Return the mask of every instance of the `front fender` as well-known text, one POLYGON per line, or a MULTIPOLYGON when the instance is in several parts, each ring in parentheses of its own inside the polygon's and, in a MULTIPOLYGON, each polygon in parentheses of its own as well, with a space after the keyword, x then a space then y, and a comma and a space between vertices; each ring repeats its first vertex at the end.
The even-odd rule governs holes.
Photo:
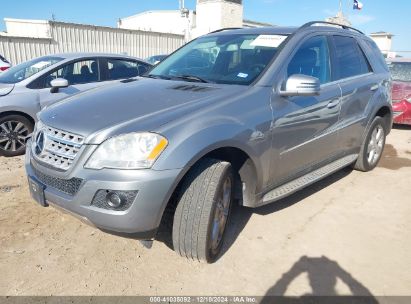
POLYGON ((180 129, 178 133, 174 133, 174 130, 162 132, 169 140, 169 145, 156 162, 152 169, 159 170, 182 169, 186 172, 200 159, 209 153, 220 148, 235 148, 240 150, 247 154, 254 166, 257 174, 257 185, 261 185, 263 180, 262 160, 263 156, 271 144, 269 138, 262 138, 256 139, 253 137, 256 131, 233 119, 217 118, 202 124, 198 124, 194 127, 195 123, 191 123, 180 129))
POLYGON ((40 111, 40 107, 37 99, 36 94, 22 93, 17 93, 13 92, 8 95, 0 97, 0 114, 6 112, 19 112, 31 117, 35 121, 37 120, 36 113, 40 111))

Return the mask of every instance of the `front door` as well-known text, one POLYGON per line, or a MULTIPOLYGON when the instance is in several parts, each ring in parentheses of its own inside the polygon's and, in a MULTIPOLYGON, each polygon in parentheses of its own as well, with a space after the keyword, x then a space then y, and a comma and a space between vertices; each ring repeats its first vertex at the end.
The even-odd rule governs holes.
POLYGON ((38 90, 40 106, 42 108, 55 102, 78 93, 104 84, 104 82, 100 81, 100 77, 98 59, 94 58, 95 59, 83 59, 69 63, 51 72, 43 77, 43 88, 38 90), (63 78, 69 81, 69 86, 66 88, 62 88, 56 93, 50 93, 51 85, 51 81, 57 78, 63 78))
POLYGON ((297 50, 288 64, 286 73, 288 77, 294 74, 301 74, 315 77, 319 79, 321 84, 321 91, 319 96, 307 96, 284 97, 276 95, 273 100, 273 111, 274 115, 273 126, 273 151, 277 156, 272 167, 273 186, 295 178, 310 170, 315 166, 333 157, 338 151, 338 134, 336 126, 338 122, 340 108, 341 92, 339 85, 331 82, 331 70, 329 40, 328 36, 314 36, 306 40, 297 50))

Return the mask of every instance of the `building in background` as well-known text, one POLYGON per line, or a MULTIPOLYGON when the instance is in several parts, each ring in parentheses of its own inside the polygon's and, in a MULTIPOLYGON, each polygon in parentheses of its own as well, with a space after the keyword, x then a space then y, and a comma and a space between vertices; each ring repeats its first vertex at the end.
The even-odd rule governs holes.
POLYGON ((181 1, 179 10, 162 10, 148 11, 131 16, 119 19, 118 24, 118 28, 147 31, 154 31, 164 33, 170 33, 184 35, 187 41, 197 37, 222 28, 251 27, 255 27, 272 26, 272 24, 243 19, 244 11, 242 0, 197 0, 196 10, 187 10, 181 1))
POLYGON ((396 57, 396 56, 395 52, 392 52, 392 39, 394 35, 390 33, 382 31, 379 32, 371 33, 370 36, 375 42, 386 57, 392 58, 396 57))
POLYGON ((348 19, 344 14, 342 10, 340 9, 336 15, 337 16, 331 17, 329 17, 324 20, 327 22, 329 22, 343 25, 348 26, 352 26, 351 22, 348 19))
MULTIPOLYGON (((381 32, 372 33, 369 35, 376 43, 385 57, 390 58, 394 58, 398 55, 394 52, 392 52, 392 38, 394 35, 390 33, 381 31, 381 32)), ((349 26, 353 26, 348 17, 343 14, 342 0, 339 3, 339 10, 336 16, 326 18, 325 21, 342 25, 349 26)))
POLYGON ((196 10, 187 10, 184 5, 184 0, 180 0, 180 10, 158 10, 145 12, 118 20, 117 28, 44 20, 32 20, 5 18, 6 32, 0 32, 0 52, 14 64, 18 64, 24 61, 40 56, 63 52, 93 52, 122 53, 137 57, 144 58, 155 55, 168 54, 172 52, 188 41, 201 35, 223 28, 271 26, 270 24, 249 20, 243 20, 243 0, 197 0, 196 10))
POLYGON ((0 32, 0 53, 14 65, 18 64, 36 57, 58 53, 73 52, 95 52, 125 54, 141 58, 146 58, 153 55, 170 53, 184 44, 185 42, 184 36, 170 33, 166 34, 152 31, 140 31, 90 25, 41 20, 33 20, 15 19, 5 18, 6 32, 0 32))

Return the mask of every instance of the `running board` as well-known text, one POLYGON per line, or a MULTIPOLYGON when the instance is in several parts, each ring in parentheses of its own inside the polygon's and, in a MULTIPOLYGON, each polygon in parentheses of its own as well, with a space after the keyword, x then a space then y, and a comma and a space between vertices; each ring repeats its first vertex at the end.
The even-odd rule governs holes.
POLYGON ((261 206, 278 200, 283 198, 304 188, 345 167, 351 164, 358 158, 358 154, 352 154, 337 160, 294 180, 272 190, 264 195, 261 206))

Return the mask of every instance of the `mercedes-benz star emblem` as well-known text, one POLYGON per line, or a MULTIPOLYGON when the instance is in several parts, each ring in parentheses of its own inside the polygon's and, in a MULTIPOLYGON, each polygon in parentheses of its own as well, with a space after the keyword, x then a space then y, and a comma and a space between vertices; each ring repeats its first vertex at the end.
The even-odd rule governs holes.
POLYGON ((36 155, 40 155, 43 151, 44 147, 44 133, 43 131, 39 131, 35 139, 35 151, 36 155))

